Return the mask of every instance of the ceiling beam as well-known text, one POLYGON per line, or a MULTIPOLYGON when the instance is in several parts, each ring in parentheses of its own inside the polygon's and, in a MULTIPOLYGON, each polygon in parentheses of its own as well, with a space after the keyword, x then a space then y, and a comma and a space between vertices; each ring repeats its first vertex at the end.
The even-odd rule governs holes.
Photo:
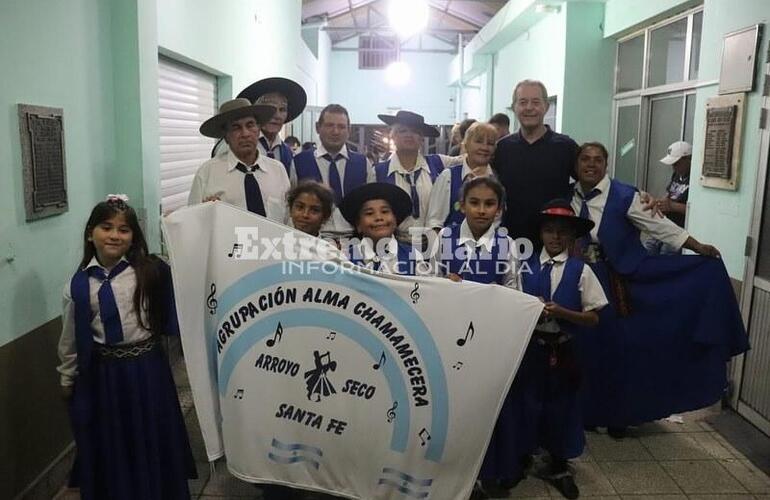
MULTIPOLYGON (((351 31, 394 34, 396 32, 389 26, 370 26, 348 27, 338 27, 326 26, 319 29, 334 33, 346 33, 351 31)), ((433 29, 427 28, 422 33, 430 35, 435 34, 476 34, 479 30, 469 29, 433 29)))

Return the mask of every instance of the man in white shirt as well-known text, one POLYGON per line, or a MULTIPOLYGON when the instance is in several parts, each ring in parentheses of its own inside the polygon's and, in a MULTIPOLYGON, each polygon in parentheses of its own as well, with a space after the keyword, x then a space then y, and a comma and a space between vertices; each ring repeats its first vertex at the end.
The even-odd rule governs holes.
POLYGON ((318 148, 306 150, 295 156, 290 178, 293 184, 307 180, 313 180, 327 185, 333 191, 335 208, 330 218, 321 230, 324 236, 335 238, 352 235, 353 227, 344 219, 338 208, 343 197, 357 187, 366 183, 371 166, 365 155, 350 150, 347 145, 350 128, 349 112, 340 104, 329 104, 322 110, 315 127, 321 143, 318 148))
POLYGON ((301 114, 306 106, 307 98, 305 91, 300 85, 289 79, 278 77, 273 77, 260 80, 250 85, 238 94, 238 98, 247 98, 251 103, 270 105, 276 108, 276 112, 269 121, 264 124, 261 129, 262 135, 259 140, 259 149, 262 154, 282 162, 288 175, 293 157, 292 151, 283 141, 279 133, 285 124, 291 122, 301 114))
POLYGON ((219 113, 202 124, 200 128, 201 134, 213 138, 223 138, 228 148, 203 164, 196 173, 188 199, 189 205, 215 200, 220 200, 266 217, 272 220, 283 223, 286 218, 286 207, 285 196, 290 187, 286 171, 280 162, 260 154, 257 147, 261 124, 266 123, 275 112, 275 107, 261 104, 253 105, 246 99, 239 98, 225 102, 220 106, 219 113))
POLYGON ((370 172, 369 182, 385 182, 397 185, 410 195, 413 205, 412 214, 400 224, 399 231, 408 232, 411 227, 426 228, 426 219, 429 201, 434 182, 443 169, 463 162, 463 156, 452 157, 436 154, 423 155, 419 152, 425 137, 438 137, 439 132, 436 128, 426 124, 422 115, 403 110, 394 115, 377 115, 381 120, 391 126, 391 137, 396 148, 395 153, 387 160, 376 165, 370 172))

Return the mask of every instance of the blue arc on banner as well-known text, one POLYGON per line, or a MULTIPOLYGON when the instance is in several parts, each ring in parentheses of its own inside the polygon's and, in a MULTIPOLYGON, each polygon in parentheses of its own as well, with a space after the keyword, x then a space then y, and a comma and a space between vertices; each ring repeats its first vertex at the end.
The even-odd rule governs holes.
MULTIPOLYGON (((387 347, 375 337, 361 324, 335 312, 309 308, 299 308, 270 314, 243 331, 232 343, 225 353, 220 364, 219 379, 219 390, 222 395, 226 394, 229 380, 239 361, 252 346, 273 334, 277 323, 280 322, 285 330, 300 327, 318 327, 334 331, 351 339, 365 349, 374 360, 387 347)), ((396 411, 397 416, 394 422, 394 431, 391 438, 391 450, 405 452, 408 443, 410 423, 410 416, 408 408, 402 410, 400 406, 396 411)), ((405 384, 395 363, 389 363, 382 367, 393 400, 407 402, 408 396, 405 384)))
MULTIPOLYGON (((296 277, 289 273, 285 273, 281 263, 264 267, 242 277, 220 294, 216 324, 237 305, 257 291, 279 284, 286 287, 292 281, 320 282, 350 289, 375 301, 377 305, 385 308, 409 333, 424 363, 431 393, 431 422, 430 431, 432 438, 428 443, 425 455, 427 459, 438 462, 443 455, 448 427, 448 393, 442 361, 434 340, 421 318, 408 303, 392 290, 372 277, 362 273, 354 273, 341 268, 336 273, 327 273, 330 264, 326 261, 324 269, 307 269, 296 277)), ((349 335, 355 331, 366 331, 364 337, 373 338, 371 332, 360 324, 338 314, 331 314, 340 318, 329 321, 347 320, 357 326, 351 330, 336 329, 337 333, 345 330, 349 335)), ((399 400, 397 385, 388 378, 388 370, 384 371, 394 397, 399 400)), ((355 340, 377 360, 381 347, 374 353, 356 336, 355 340)), ((310 309, 313 315, 312 322, 300 326, 318 325, 319 309, 310 309)), ((278 319, 283 313, 270 314, 270 326, 274 329, 278 319)), ((243 350, 231 366, 230 371, 253 343, 243 346, 243 350)), ((280 320, 286 328, 293 323, 291 314, 280 320)), ((404 381, 395 373, 403 389, 404 401, 408 401, 404 381)), ((399 419, 409 409, 399 407, 399 419)), ((224 375, 224 358, 220 368, 220 378, 224 375)), ((404 432, 408 441, 408 426, 404 432)), ((258 323, 251 326, 247 331, 257 327, 258 323)), ((297 308, 286 312, 297 313, 297 308)), ((265 332, 273 333, 263 325, 265 332)), ((225 356, 234 348, 234 342, 225 356)), ((393 362, 389 369, 395 369, 393 362)))

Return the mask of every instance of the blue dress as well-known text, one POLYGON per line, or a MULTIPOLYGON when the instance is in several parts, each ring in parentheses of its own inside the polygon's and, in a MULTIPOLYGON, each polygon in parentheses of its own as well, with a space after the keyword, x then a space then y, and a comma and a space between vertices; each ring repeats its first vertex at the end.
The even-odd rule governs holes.
POLYGON ((726 361, 748 349, 748 340, 734 292, 722 261, 708 257, 688 255, 648 256, 641 243, 638 229, 625 217, 635 195, 635 188, 612 180, 597 236, 601 246, 601 256, 589 265, 601 282, 610 304, 601 311, 599 327, 587 330, 576 339, 585 371, 583 413, 585 425, 621 427, 638 424, 711 405, 721 399, 727 387, 726 361))
MULTIPOLYGON (((94 344, 91 326, 92 313, 89 298, 88 274, 82 269, 71 280, 70 289, 75 307, 75 328, 78 368, 69 409, 77 451, 70 484, 79 487, 83 500, 149 500, 190 499, 187 479, 197 478, 194 461, 169 364, 156 335, 149 340, 132 345, 136 354, 117 357, 116 352, 124 353, 130 349, 110 350, 94 344)), ((157 260, 161 280, 160 300, 166 305, 165 334, 179 335, 169 267, 157 260)))
MULTIPOLYGON (((501 407, 496 424, 483 461, 479 476, 483 480, 512 480, 518 477, 518 473, 523 467, 522 459, 526 453, 536 445, 536 438, 532 433, 520 432, 522 428, 532 428, 533 423, 529 420, 534 414, 532 406, 534 399, 527 391, 528 387, 519 385, 514 381, 501 407)), ((462 258, 463 252, 459 239, 462 224, 451 227, 448 236, 441 239, 442 247, 439 255, 442 268, 446 274, 451 273, 457 274, 464 280, 487 284, 502 284, 503 276, 498 270, 504 268, 500 264, 508 264, 511 249, 506 235, 498 229, 495 233, 495 242, 490 253, 486 249, 475 253, 467 259, 462 258)))

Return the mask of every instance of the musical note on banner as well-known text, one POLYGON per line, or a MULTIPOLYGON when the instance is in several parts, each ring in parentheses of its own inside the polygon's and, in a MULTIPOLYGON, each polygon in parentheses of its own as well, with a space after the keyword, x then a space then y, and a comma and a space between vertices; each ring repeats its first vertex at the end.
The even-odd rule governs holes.
POLYGON ((472 339, 474 335, 474 327, 472 322, 471 321, 467 330, 464 338, 460 338, 456 340, 457 345, 462 347, 463 346, 468 342, 468 340, 472 339))
POLYGON ((332 331, 330 331, 328 335, 326 337, 327 340, 334 340, 336 337, 336 332, 332 331))
POLYGON ((234 243, 233 246, 232 250, 226 255, 231 258, 235 257, 236 258, 240 258, 242 254, 243 244, 238 243, 234 243))
POLYGON ((420 295, 418 291, 419 287, 419 283, 414 283, 414 288, 410 294, 413 304, 415 304, 419 301, 420 295))
POLYGON ((462 367, 464 362, 458 361, 451 367, 456 370, 460 370, 462 367))
POLYGON ((266 343, 268 347, 273 347, 276 343, 281 341, 283 330, 281 323, 279 322, 276 330, 272 339, 268 339, 266 343))
POLYGON ((380 357, 378 362, 373 365, 373 370, 378 370, 380 367, 384 365, 386 361, 386 357, 384 352, 383 350, 380 357))
POLYGON ((393 406, 389 409, 388 410, 386 414, 388 423, 391 423, 396 417, 395 409, 398 407, 398 402, 394 400, 393 406))
POLYGON ((216 293, 216 287, 215 283, 211 283, 210 288, 210 293, 207 297, 207 301, 206 303, 209 309, 209 313, 212 315, 216 313, 217 305, 218 307, 218 300, 214 297, 216 293))
POLYGON ((424 428, 419 432, 419 437, 421 441, 421 446, 425 446, 426 443, 431 440, 431 437, 428 431, 424 428))
POLYGON ((243 399, 244 391, 244 389, 239 389, 235 392, 234 397, 234 399, 243 399))

